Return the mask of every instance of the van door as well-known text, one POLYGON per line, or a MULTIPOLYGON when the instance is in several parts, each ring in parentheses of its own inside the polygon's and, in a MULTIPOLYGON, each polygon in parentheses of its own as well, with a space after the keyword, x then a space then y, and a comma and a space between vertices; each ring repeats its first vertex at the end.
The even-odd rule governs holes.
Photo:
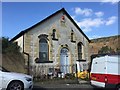
POLYGON ((105 78, 106 68, 105 58, 103 57, 99 57, 101 58, 94 58, 92 63, 91 72, 91 83, 96 86, 105 87, 105 81, 104 83, 105 78))

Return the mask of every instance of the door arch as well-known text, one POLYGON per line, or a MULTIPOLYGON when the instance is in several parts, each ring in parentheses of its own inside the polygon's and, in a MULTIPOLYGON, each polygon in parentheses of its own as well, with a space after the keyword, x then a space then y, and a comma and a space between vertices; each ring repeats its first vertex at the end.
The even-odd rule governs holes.
POLYGON ((68 48, 65 48, 65 47, 61 49, 60 54, 60 68, 61 72, 65 73, 63 74, 70 73, 70 54, 68 48))

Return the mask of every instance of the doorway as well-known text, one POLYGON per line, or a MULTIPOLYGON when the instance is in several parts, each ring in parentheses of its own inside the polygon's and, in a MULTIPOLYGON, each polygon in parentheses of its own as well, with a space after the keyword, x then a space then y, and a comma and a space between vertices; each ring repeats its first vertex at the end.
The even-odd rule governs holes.
POLYGON ((65 74, 70 73, 70 57, 69 50, 66 48, 62 48, 60 52, 60 71, 65 74))

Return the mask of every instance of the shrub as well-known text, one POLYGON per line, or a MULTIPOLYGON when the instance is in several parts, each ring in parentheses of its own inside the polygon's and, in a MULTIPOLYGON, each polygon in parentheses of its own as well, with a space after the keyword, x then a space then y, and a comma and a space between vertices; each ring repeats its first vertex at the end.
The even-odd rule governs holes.
POLYGON ((101 48, 98 52, 98 54, 102 54, 109 53, 114 53, 115 52, 110 46, 110 48, 107 46, 105 46, 101 48))
POLYGON ((20 47, 14 42, 9 41, 9 38, 2 37, 2 52, 3 54, 8 53, 20 53, 20 47))

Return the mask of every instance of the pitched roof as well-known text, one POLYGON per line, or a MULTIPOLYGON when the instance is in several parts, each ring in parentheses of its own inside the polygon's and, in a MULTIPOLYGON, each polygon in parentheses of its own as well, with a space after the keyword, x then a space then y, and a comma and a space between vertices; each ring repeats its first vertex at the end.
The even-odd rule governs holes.
POLYGON ((26 33, 33 28, 44 22, 57 14, 61 12, 65 12, 63 13, 67 15, 67 16, 76 27, 84 36, 90 43, 90 40, 89 39, 80 28, 71 17, 66 11, 63 7, 62 9, 59 10, 46 18, 34 25, 23 31, 22 31, 10 40, 10 41, 14 41, 15 40, 26 33))

